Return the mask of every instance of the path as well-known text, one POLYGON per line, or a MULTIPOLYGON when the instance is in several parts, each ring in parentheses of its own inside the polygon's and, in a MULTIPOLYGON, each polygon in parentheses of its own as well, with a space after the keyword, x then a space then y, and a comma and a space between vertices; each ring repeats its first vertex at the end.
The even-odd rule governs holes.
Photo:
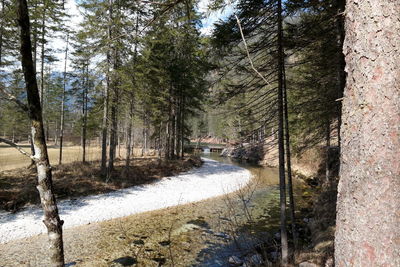
MULTIPOLYGON (((58 203, 61 219, 65 221, 64 228, 87 224, 127 216, 133 214, 164 208, 201 200, 229 193, 237 190, 245 185, 250 181, 251 175, 248 170, 235 166, 218 162, 213 160, 203 158, 204 163, 201 167, 179 175, 162 179, 161 181, 151 184, 129 188, 105 194, 92 196, 69 200, 63 200, 58 203)), ((7 212, 0 212, 0 243, 5 243, 9 241, 39 234, 47 232, 42 220, 43 212, 38 206, 26 208, 22 211, 15 214, 7 212)))

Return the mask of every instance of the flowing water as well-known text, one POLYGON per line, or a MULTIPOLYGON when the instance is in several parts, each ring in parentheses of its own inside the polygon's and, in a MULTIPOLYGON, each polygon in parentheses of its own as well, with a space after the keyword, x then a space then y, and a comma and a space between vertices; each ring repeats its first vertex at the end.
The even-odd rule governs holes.
MULTIPOLYGON (((250 184, 238 192, 227 195, 198 202, 165 209, 72 228, 64 231, 65 251, 67 266, 228 266, 228 258, 233 255, 242 256, 247 254, 262 246, 268 245, 270 250, 274 250, 275 242, 274 234, 278 231, 279 215, 279 194, 277 169, 242 163, 237 163, 212 153, 203 156, 241 166, 251 171, 254 177, 250 184)), ((13 241, 7 244, 0 244, 0 266, 48 266, 47 239, 46 235, 41 235, 34 237, 13 241)))

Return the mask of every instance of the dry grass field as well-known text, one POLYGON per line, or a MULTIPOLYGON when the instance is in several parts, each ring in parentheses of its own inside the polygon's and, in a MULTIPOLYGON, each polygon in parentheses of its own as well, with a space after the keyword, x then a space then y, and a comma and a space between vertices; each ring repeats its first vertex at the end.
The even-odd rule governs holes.
MULTIPOLYGON (((168 176, 172 176, 202 164, 199 157, 186 157, 182 160, 176 160, 160 161, 157 157, 147 157, 134 157, 128 170, 125 169, 125 160, 116 160, 114 164, 115 169, 111 175, 112 177, 109 182, 105 182, 105 178, 101 174, 99 161, 95 161, 84 163, 80 162, 64 163, 60 166, 55 164, 53 167, 53 178, 54 192, 57 199, 71 198, 88 195, 93 195, 100 194, 132 186, 151 183, 168 176)), ((27 204, 39 204, 39 195, 36 189, 37 179, 35 168, 28 169, 24 167, 18 169, 8 170, 0 172, 0 210, 16 211, 20 208, 27 204)))
MULTIPOLYGON (((30 166, 30 159, 23 155, 18 151, 16 149, 6 145, 0 144, 0 172, 3 171, 26 167, 30 166)), ((79 146, 67 146, 63 148, 63 163, 69 163, 82 160, 82 148, 79 146)), ((86 149, 86 161, 95 161, 101 159, 101 148, 98 146, 88 146, 86 149)), ((57 165, 59 157, 59 148, 54 146, 48 146, 48 151, 51 165, 57 165)), ((119 151, 117 148, 117 158, 123 159, 125 154, 125 149, 121 148, 119 151)), ((137 148, 134 150, 133 157, 140 156, 141 154, 141 149, 137 148)), ((27 144, 21 144, 20 146, 26 151, 30 153, 30 146, 27 144)), ((148 153, 153 154, 154 152, 148 153)))

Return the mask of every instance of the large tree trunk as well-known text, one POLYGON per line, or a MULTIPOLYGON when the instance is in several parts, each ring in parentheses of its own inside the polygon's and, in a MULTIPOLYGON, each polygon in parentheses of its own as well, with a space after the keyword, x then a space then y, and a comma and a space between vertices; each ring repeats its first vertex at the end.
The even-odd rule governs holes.
POLYGON ((279 136, 278 140, 279 154, 279 174, 280 196, 280 219, 281 241, 281 262, 282 266, 286 266, 288 263, 288 242, 287 238, 286 217, 286 193, 285 170, 285 163, 284 140, 284 124, 283 117, 284 119, 283 92, 283 79, 284 57, 282 37, 283 37, 282 24, 282 5, 281 0, 278 0, 278 7, 277 11, 278 15, 278 41, 277 45, 278 51, 278 110, 279 136))
POLYGON ((399 128, 400 120, 400 1, 363 0, 359 1, 352 0, 347 2, 346 15, 346 37, 344 45, 344 53, 346 57, 346 70, 348 75, 343 104, 342 145, 340 179, 338 190, 337 215, 337 225, 335 237, 335 258, 337 266, 400 266, 400 140, 399 128))
POLYGON ((53 193, 52 176, 51 165, 50 167, 45 139, 40 101, 32 55, 32 47, 30 37, 30 25, 27 4, 26 0, 17 0, 18 10, 17 16, 20 28, 21 46, 20 50, 21 54, 22 64, 26 86, 29 110, 29 117, 31 121, 32 136, 35 152, 35 160, 38 176, 38 184, 37 188, 39 192, 42 206, 44 211, 44 223, 47 227, 50 247, 51 262, 52 266, 64 266, 64 257, 62 237, 62 227, 63 221, 61 221, 59 215, 55 197, 53 193))

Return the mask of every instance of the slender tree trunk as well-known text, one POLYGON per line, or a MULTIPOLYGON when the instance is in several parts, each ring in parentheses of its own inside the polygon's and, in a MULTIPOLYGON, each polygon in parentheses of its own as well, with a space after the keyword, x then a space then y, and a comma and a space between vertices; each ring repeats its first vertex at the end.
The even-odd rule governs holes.
POLYGON ((65 56, 64 63, 63 83, 63 87, 61 103, 60 121, 60 125, 59 150, 59 165, 63 164, 62 163, 63 146, 64 132, 64 125, 65 107, 66 87, 67 78, 66 80, 67 73, 67 62, 68 58, 69 40, 69 33, 67 33, 66 42, 65 56))
POLYGON ((83 100, 82 111, 83 120, 82 129, 82 151, 83 149, 82 158, 82 162, 85 163, 86 161, 86 149, 87 129, 87 110, 88 104, 87 106, 88 98, 87 96, 88 94, 89 79, 88 74, 88 65, 84 67, 83 80, 83 97, 82 102, 83 100))
POLYGON ((148 138, 147 129, 148 125, 147 120, 147 111, 145 111, 143 117, 143 126, 142 135, 143 141, 142 152, 142 156, 146 155, 147 154, 148 144, 148 138))
POLYGON ((291 163, 290 135, 289 127, 288 110, 288 101, 287 90, 286 77, 285 66, 283 66, 284 83, 283 86, 284 108, 285 133, 285 137, 286 143, 285 142, 286 151, 286 159, 288 182, 287 186, 288 188, 289 199, 290 215, 291 225, 293 240, 294 247, 293 256, 294 257, 298 242, 298 237, 296 228, 295 207, 295 202, 294 198, 293 187, 291 163))
POLYGON ((52 173, 49 161, 45 139, 42 116, 42 112, 37 84, 36 76, 32 56, 32 46, 30 38, 30 26, 27 3, 26 0, 17 0, 18 7, 17 11, 18 23, 20 27, 21 47, 20 49, 23 69, 25 79, 29 110, 29 117, 31 121, 32 137, 34 143, 35 155, 35 160, 38 176, 38 184, 37 188, 39 192, 42 206, 44 211, 44 223, 47 227, 50 246, 50 260, 52 266, 64 267, 64 256, 62 236, 62 227, 63 221, 61 221, 59 215, 55 197, 53 192, 52 173))
MULTIPOLYGON (((34 27, 32 32, 33 44, 32 48, 33 56, 33 61, 35 74, 36 76, 37 52, 37 29, 35 28, 34 27)), ((34 12, 36 12, 38 7, 36 1, 34 1, 33 4, 33 8, 34 12)), ((34 21, 34 25, 37 25, 37 21, 35 16, 34 21)))
MULTIPOLYGON (((2 67, 2 63, 3 45, 3 39, 4 23, 1 23, 0 28, 0 72, 2 67)), ((4 12, 5 5, 5 0, 1 0, 1 21, 5 21, 5 15, 4 17, 5 11, 4 12)))
MULTIPOLYGON (((46 11, 46 7, 44 6, 42 17, 42 23, 41 27, 42 33, 41 32, 42 37, 41 50, 41 70, 40 97, 42 107, 43 109, 44 97, 44 67, 45 49, 45 21, 46 11)), ((45 5, 45 2, 42 3, 45 5)))
MULTIPOLYGON (((118 98, 116 95, 116 90, 114 90, 112 99, 111 110, 111 129, 110 133, 109 150, 108 174, 108 181, 110 178, 110 176, 114 168, 114 160, 116 155, 117 135, 117 129, 118 125, 117 116, 117 104, 118 98)), ((113 85, 113 88, 115 88, 115 85, 113 85)))
POLYGON ((170 121, 169 118, 166 124, 166 131, 165 140, 166 138, 165 145, 165 157, 166 159, 170 159, 170 121))
POLYGON ((129 107, 128 124, 126 134, 127 139, 126 144, 126 155, 125 172, 127 173, 129 170, 131 153, 132 137, 132 131, 133 117, 134 107, 134 103, 133 96, 130 100, 129 107))
MULTIPOLYGON (((115 45, 110 44, 107 55, 108 57, 108 69, 110 72, 111 64, 114 64, 113 69, 114 73, 109 73, 109 93, 112 93, 111 106, 111 125, 109 141, 109 154, 107 172, 107 176, 106 181, 110 180, 114 165, 115 148, 116 128, 117 124, 116 123, 116 102, 115 79, 116 81, 115 75, 115 45)), ((109 8, 109 25, 108 32, 109 42, 112 43, 113 33, 113 28, 112 30, 113 22, 113 10, 114 0, 108 0, 109 8)))
POLYGON ((185 103, 185 99, 184 96, 182 100, 181 115, 181 158, 185 157, 184 156, 184 132, 185 120, 184 113, 185 103))
MULTIPOLYGON (((104 88, 103 110, 102 127, 102 149, 101 168, 101 172, 103 176, 106 176, 107 172, 107 141, 108 121, 108 116, 109 96, 109 83, 110 85, 109 71, 107 71, 106 85, 104 88)), ((109 58, 109 55, 106 56, 109 58)))
POLYGON ((343 107, 343 119, 341 131, 342 139, 340 177, 338 189, 337 216, 335 238, 335 266, 400 266, 400 160, 400 34, 400 1, 365 0, 361 1, 352 0, 347 2, 346 11, 346 36, 344 44, 344 52, 346 59, 347 82, 344 94, 343 107))
MULTIPOLYGON (((336 38, 337 44, 338 50, 337 48, 338 53, 337 56, 338 60, 337 69, 337 98, 340 99, 343 97, 343 94, 346 83, 346 79, 345 66, 346 65, 344 55, 342 51, 345 33, 344 28, 344 20, 345 0, 337 0, 336 5, 337 3, 337 8, 338 14, 336 20, 336 38)), ((338 125, 337 123, 338 144, 339 150, 341 146, 341 129, 340 129, 342 121, 341 122, 342 116, 342 101, 337 101, 337 107, 338 125)))
POLYGON ((283 44, 282 39, 283 35, 282 24, 282 5, 281 0, 278 0, 278 40, 277 44, 278 54, 278 110, 279 136, 278 140, 279 154, 279 173, 280 195, 280 218, 281 240, 281 264, 285 267, 288 263, 288 242, 287 238, 286 217, 286 193, 285 170, 285 163, 284 140, 284 124, 283 89, 283 79, 284 57, 283 44))
POLYGON ((170 149, 169 147, 170 153, 170 159, 173 159, 175 154, 175 118, 173 108, 173 106, 172 105, 171 112, 171 116, 170 121, 171 119, 170 126, 170 149))
POLYGON ((328 182, 329 182, 330 178, 330 164, 329 164, 331 160, 330 157, 329 152, 331 144, 331 130, 330 121, 331 120, 327 119, 326 124, 326 152, 325 150, 326 155, 326 159, 325 166, 326 170, 325 175, 325 181, 328 182))
POLYGON ((175 121, 175 128, 174 133, 175 131, 174 149, 176 157, 179 157, 180 153, 179 151, 180 141, 179 142, 180 136, 180 125, 179 127, 180 119, 180 110, 179 104, 180 106, 178 99, 176 105, 176 113, 174 121, 175 121))
POLYGON ((59 131, 58 126, 59 128, 58 124, 58 121, 55 121, 55 125, 54 140, 54 146, 57 146, 58 144, 58 139, 59 131))

